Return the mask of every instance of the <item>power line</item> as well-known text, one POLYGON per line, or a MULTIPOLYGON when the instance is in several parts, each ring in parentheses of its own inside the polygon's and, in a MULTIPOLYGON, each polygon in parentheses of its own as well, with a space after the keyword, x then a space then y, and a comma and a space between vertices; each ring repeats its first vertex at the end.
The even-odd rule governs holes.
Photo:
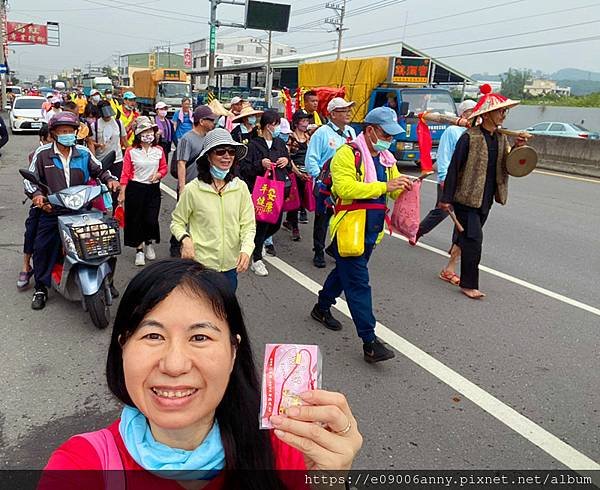
POLYGON ((530 49, 542 47, 554 46, 578 43, 597 40, 600 40, 600 35, 596 36, 592 36, 559 41, 544 43, 527 45, 510 47, 511 48, 502 48, 490 50, 486 50, 466 53, 443 56, 436 56, 437 59, 445 59, 483 54, 490 54, 502 52, 511 51, 530 49))
POLYGON ((596 20, 560 26, 547 28, 531 31, 520 33, 515 33, 507 35, 499 36, 488 38, 476 40, 467 41, 463 42, 429 47, 422 49, 427 50, 431 50, 435 49, 452 47, 476 43, 522 36, 565 29, 567 28, 576 27, 593 24, 600 22, 600 19, 596 20))
MULTIPOLYGON (((146 12, 142 10, 137 10, 119 6, 99 2, 95 0, 82 0, 88 3, 116 9, 134 13, 158 18, 162 18, 175 21, 192 23, 197 24, 197 20, 192 20, 188 18, 179 18, 157 14, 146 12)), ((208 18, 206 17, 195 16, 196 18, 204 20, 208 20, 208 18)), ((186 16, 190 17, 188 14, 179 14, 186 16)))

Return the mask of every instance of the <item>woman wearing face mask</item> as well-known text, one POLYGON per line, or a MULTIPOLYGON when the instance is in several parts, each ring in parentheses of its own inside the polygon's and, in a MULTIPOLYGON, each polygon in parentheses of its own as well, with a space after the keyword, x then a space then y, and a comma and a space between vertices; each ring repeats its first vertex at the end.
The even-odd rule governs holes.
MULTIPOLYGON (((285 182, 286 197, 292 185, 288 175, 292 168, 290 164, 289 153, 286 144, 278 137, 280 133, 280 115, 274 111, 265 111, 260 120, 260 131, 258 136, 250 141, 246 158, 241 162, 240 167, 242 177, 246 182, 249 189, 253 189, 257 176, 264 175, 267 170, 272 169, 276 179, 285 182)), ((281 228, 282 214, 275 224, 257 222, 255 242, 255 248, 253 253, 251 271, 260 276, 268 276, 268 271, 262 260, 262 250, 265 239, 274 235, 281 228)))
POLYGON ((175 132, 173 122, 167 118, 168 108, 167 104, 161 101, 155 105, 156 114, 155 122, 158 128, 159 139, 159 143, 163 150, 167 159, 170 152, 175 132))
POLYGON ((247 145, 251 139, 257 136, 258 132, 257 125, 257 117, 263 114, 263 111, 259 111, 254 109, 249 105, 243 107, 239 115, 231 120, 234 123, 239 123, 231 132, 232 138, 236 141, 247 145))
POLYGON ((62 112, 61 106, 61 102, 60 98, 56 97, 52 99, 51 100, 51 108, 45 113, 45 117, 47 124, 53 116, 62 112))
POLYGON ((101 117, 98 107, 98 103, 100 102, 101 98, 100 92, 95 89, 91 91, 89 99, 84 112, 84 118, 87 120, 88 124, 93 124, 97 119, 101 117))
POLYGON ((250 193, 245 183, 235 176, 235 165, 246 155, 247 149, 245 145, 235 142, 225 129, 219 128, 211 131, 207 134, 202 152, 197 159, 198 177, 186 186, 172 215, 171 232, 182 245, 182 258, 194 259, 206 266, 222 273, 227 277, 234 291, 237 287, 237 274, 247 271, 254 246, 254 240, 256 228, 254 209, 250 193))
POLYGON ((193 112, 191 108, 191 100, 187 97, 183 97, 181 103, 182 107, 174 112, 172 119, 175 129, 175 138, 174 140, 175 144, 189 131, 193 129, 193 112))
POLYGON ((151 122, 148 117, 141 116, 136 120, 135 135, 132 147, 127 148, 124 157, 121 178, 121 191, 118 199, 119 203, 124 206, 125 216, 124 241, 125 246, 136 247, 135 266, 145 266, 145 258, 153 261, 156 257, 152 242, 160 242, 159 214, 161 197, 160 190, 160 181, 167 173, 167 165, 163 149, 158 145, 156 132, 157 126, 151 122))
MULTIPOLYGON (((293 173, 296 175, 301 200, 304 198, 305 182, 311 178, 305 171, 305 159, 310 137, 308 130, 309 122, 309 116, 304 110, 299 110, 293 115, 292 122, 292 132, 289 137, 288 145, 293 173)), ((292 240, 297 241, 301 240, 298 223, 308 223, 307 212, 302 206, 299 210, 288 212, 283 227, 292 232, 292 240)))

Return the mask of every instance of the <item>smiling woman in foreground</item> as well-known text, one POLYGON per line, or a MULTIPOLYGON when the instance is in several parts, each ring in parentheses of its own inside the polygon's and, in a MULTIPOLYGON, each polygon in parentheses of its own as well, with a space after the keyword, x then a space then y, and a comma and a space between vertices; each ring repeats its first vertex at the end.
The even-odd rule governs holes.
MULTIPOLYGON (((224 277, 191 260, 168 260, 152 264, 133 279, 124 294, 116 316, 107 362, 107 379, 110 390, 125 405, 120 418, 104 430, 72 437, 52 454, 46 470, 147 470, 111 472, 111 478, 127 479, 127 486, 109 488, 215 489, 220 488, 285 488, 285 475, 272 471, 256 471, 249 480, 233 470, 348 470, 362 443, 357 424, 343 395, 317 389, 302 396, 309 406, 300 407, 299 413, 273 417, 274 431, 259 430, 260 388, 249 340, 239 304, 224 277)), ((46 472, 40 488, 57 488, 51 481, 72 472, 46 472)), ((102 472, 94 472, 97 482, 91 482, 92 475, 87 475, 86 490, 105 488, 102 472)))

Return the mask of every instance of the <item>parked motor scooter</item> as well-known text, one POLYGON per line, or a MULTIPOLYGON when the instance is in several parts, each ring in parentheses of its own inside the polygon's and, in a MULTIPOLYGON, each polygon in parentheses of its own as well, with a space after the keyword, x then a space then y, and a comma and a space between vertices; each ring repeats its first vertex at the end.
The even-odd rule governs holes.
MULTIPOLYGON (((112 275, 115 269, 117 255, 121 254, 121 247, 119 227, 117 221, 105 216, 99 211, 91 210, 91 203, 103 194, 110 192, 101 186, 80 185, 70 187, 46 196, 46 200, 52 207, 53 212, 58 214, 58 227, 63 247, 63 261, 56 264, 52 272, 52 288, 70 301, 81 301, 84 310, 89 312, 93 324, 100 329, 106 328, 110 321, 110 307, 113 301, 110 287, 112 275)), ((47 194, 48 188, 37 179, 36 175, 28 170, 19 170, 21 175, 47 194)), ((112 156, 108 155, 105 164, 112 156)), ((102 167, 109 167, 110 163, 102 167)))

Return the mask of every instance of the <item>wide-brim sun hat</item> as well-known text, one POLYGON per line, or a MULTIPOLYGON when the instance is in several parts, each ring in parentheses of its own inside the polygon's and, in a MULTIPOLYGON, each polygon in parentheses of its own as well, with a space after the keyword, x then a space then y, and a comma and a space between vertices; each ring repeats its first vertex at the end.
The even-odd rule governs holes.
POLYGON ((509 109, 520 104, 521 100, 512 100, 500 94, 492 93, 492 88, 490 84, 485 84, 480 87, 481 97, 473 109, 473 111, 469 119, 474 119, 486 113, 492 112, 499 109, 509 109))
POLYGON ((255 109, 250 105, 243 107, 239 115, 238 115, 233 118, 232 117, 232 122, 240 120, 245 117, 248 117, 254 115, 258 116, 263 114, 263 111, 257 110, 255 109))
POLYGON ((246 156, 248 150, 245 144, 236 142, 228 131, 222 128, 216 128, 206 134, 202 151, 198 157, 197 161, 213 149, 220 146, 233 146, 236 150, 236 158, 238 161, 242 159, 246 156))
POLYGON ((134 134, 137 135, 147 130, 159 127, 146 116, 140 116, 135 120, 135 125, 134 134))

